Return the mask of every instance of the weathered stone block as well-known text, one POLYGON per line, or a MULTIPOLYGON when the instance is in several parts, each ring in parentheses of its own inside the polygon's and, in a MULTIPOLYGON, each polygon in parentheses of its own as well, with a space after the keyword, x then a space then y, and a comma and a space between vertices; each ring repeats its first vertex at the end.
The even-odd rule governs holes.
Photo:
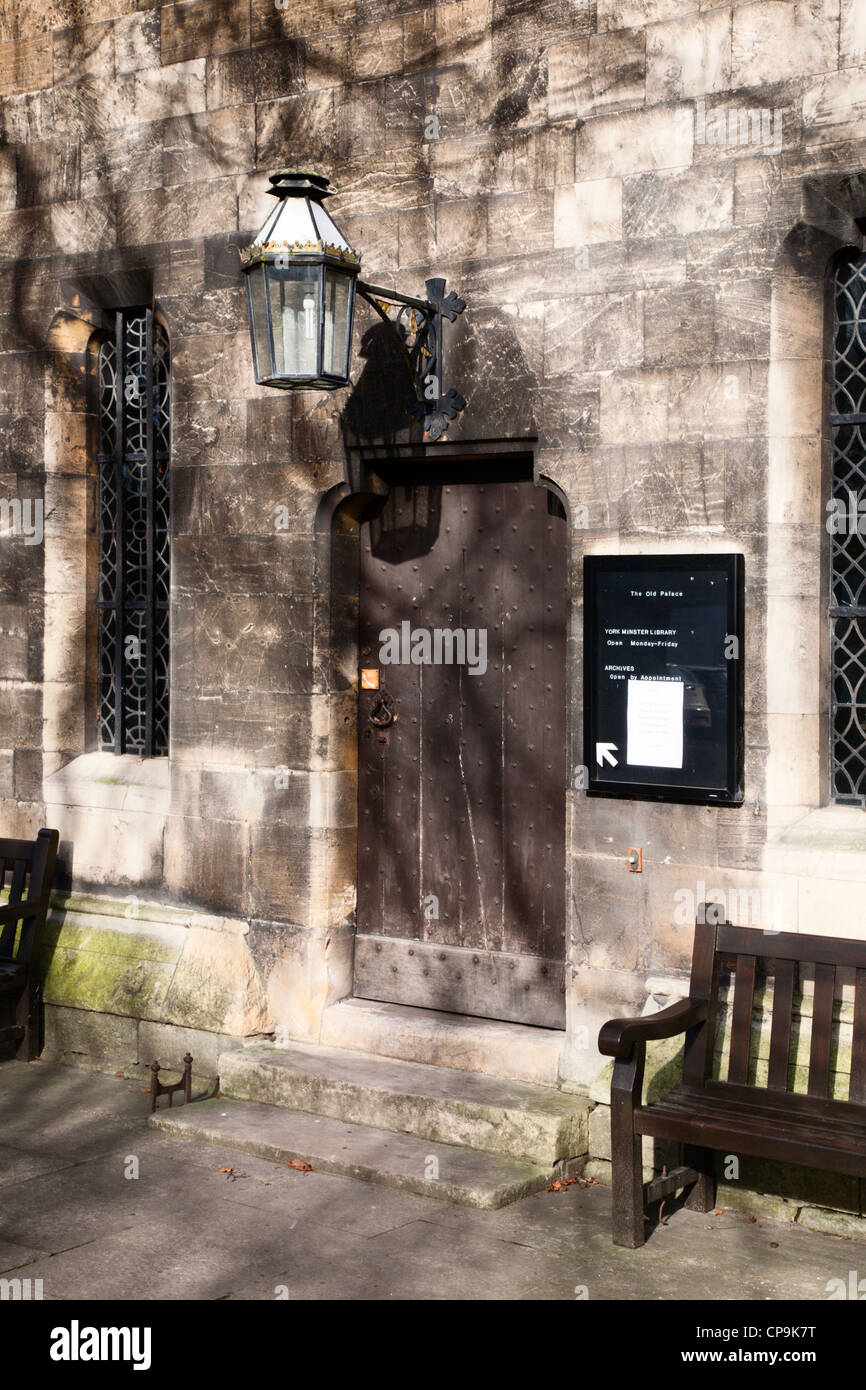
MULTIPOLYGON (((620 179, 603 179, 556 190, 554 209, 554 246, 582 248, 602 242, 620 241, 622 237, 622 183, 620 179)), ((587 258, 575 258, 575 267, 583 268, 583 260, 587 258)))
MULTIPOLYGON (((255 50, 254 53, 235 53, 207 58, 206 77, 206 89, 207 109, 212 110, 247 104, 255 100, 256 91, 253 64, 267 50, 255 50)), ((287 54, 279 73, 288 80, 287 66, 291 60, 287 54)), ((262 60, 265 71, 262 80, 267 83, 266 58, 262 60)))
POLYGON ((115 44, 114 25, 109 20, 97 23, 89 23, 53 31, 53 70, 55 83, 79 81, 84 76, 94 74, 103 80, 113 81, 115 74, 115 44))
POLYGON ((724 362, 739 358, 768 358, 770 354, 770 317, 771 285, 766 279, 727 282, 719 286, 716 295, 714 328, 716 357, 724 362))
POLYGON ((236 226, 236 203, 233 178, 228 177, 201 184, 192 184, 172 190, 163 188, 119 194, 116 201, 118 222, 117 241, 121 246, 202 237, 210 233, 215 225, 231 230, 236 226))
POLYGON ((245 935, 192 928, 187 933, 182 952, 164 1000, 162 1015, 164 1021, 213 1033, 224 1033, 242 1037, 271 1030, 271 1021, 265 993, 249 952, 245 935))
POLYGON ((292 142, 299 166, 304 167, 310 161, 328 166, 332 163, 336 129, 334 92, 332 88, 312 91, 271 102, 256 103, 256 148, 259 167, 280 168, 284 162, 287 130, 292 132, 292 142))
POLYGON ((114 21, 115 51, 116 70, 118 74, 125 74, 147 68, 158 67, 160 63, 160 28, 161 12, 155 8, 140 13, 121 16, 114 21))
MULTIPOLYGON (((172 816, 166 817, 164 874, 166 887, 184 900, 198 902, 218 911, 239 914, 244 911, 247 875, 247 827, 239 822, 213 818, 213 813, 207 821, 184 819, 172 816)), ((179 1016, 175 1021, 191 1022, 179 1016)))
POLYGON ((646 291, 644 298, 644 344, 646 365, 655 367, 707 362, 713 357, 715 339, 714 326, 715 297, 711 288, 700 285, 688 285, 646 291))
POLYGON ((50 86, 52 80, 53 64, 51 34, 45 34, 22 40, 0 43, 0 95, 4 96, 50 86))
POLYGON ((87 1062, 110 1063, 117 1069, 136 1065, 138 1061, 138 1023, 136 1019, 120 1017, 109 1013, 95 1012, 86 1008, 72 1008, 45 1003, 45 1043, 41 1059, 71 1065, 80 1065, 87 1062))
POLYGON ((733 221, 733 170, 720 170, 714 167, 698 166, 692 169, 640 175, 623 180, 623 232, 628 237, 665 237, 726 226, 733 221))
POLYGON ((211 1080, 219 1076, 219 1053, 232 1051, 243 1045, 241 1038, 227 1034, 143 1019, 139 1026, 139 1054, 142 1065, 147 1066, 154 1060, 158 1060, 162 1068, 182 1072, 184 1055, 190 1053, 193 1058, 193 1096, 197 1092, 199 1079, 211 1080))
POLYGON ((798 75, 825 72, 836 67, 838 3, 834 0, 785 0, 771 6, 750 4, 733 6, 731 83, 733 87, 752 87, 798 75))
POLYGON ((161 39, 160 44, 161 62, 166 67, 203 56, 209 56, 248 48, 250 41, 249 11, 246 7, 225 6, 218 0, 183 0, 179 3, 163 6, 161 10, 161 39))
POLYGON ((689 97, 703 97, 707 94, 722 91, 730 86, 731 56, 731 12, 725 5, 720 6, 703 14, 690 14, 685 17, 650 26, 646 32, 646 98, 648 105, 689 97))
POLYGON ((576 171, 578 179, 595 180, 619 177, 644 171, 680 168, 692 164, 694 143, 693 112, 691 106, 668 106, 656 110, 601 117, 586 122, 577 132, 576 151, 576 171))
POLYGON ((26 602, 11 603, 4 602, 0 604, 0 680, 26 680, 28 676, 28 611, 26 602))
POLYGON ((544 352, 545 376, 549 378, 562 373, 607 370, 615 366, 635 366, 643 360, 643 319, 642 306, 637 296, 590 296, 548 302, 545 314, 544 352))
POLYGON ((277 10, 271 0, 252 0, 252 44, 285 38, 295 38, 301 36, 316 36, 344 26, 352 26, 356 20, 355 0, 298 0, 283 10, 277 10))
POLYGON ((197 182, 246 171, 254 167, 254 107, 233 107, 214 112, 203 112, 166 120, 163 135, 163 169, 165 186, 197 182))
POLYGON ((824 76, 807 87, 803 96, 803 117, 806 140, 811 143, 836 143, 848 139, 856 139, 863 134, 864 97, 862 85, 858 80, 860 68, 853 68, 824 76))
POLYGON ((169 66, 146 68, 136 72, 133 77, 132 90, 134 94, 134 117, 139 123, 143 123, 206 110, 206 64, 204 58, 195 58, 188 61, 176 62, 169 66))

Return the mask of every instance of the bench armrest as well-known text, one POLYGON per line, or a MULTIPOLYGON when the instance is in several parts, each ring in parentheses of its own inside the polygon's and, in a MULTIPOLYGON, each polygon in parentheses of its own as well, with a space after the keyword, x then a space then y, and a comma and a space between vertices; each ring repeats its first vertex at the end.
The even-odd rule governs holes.
POLYGON ((600 1030, 598 1044, 601 1053, 618 1058, 626 1058, 636 1043, 673 1037, 706 1020, 709 1006, 707 1001, 682 999, 653 1015, 633 1018, 609 1020, 600 1030))

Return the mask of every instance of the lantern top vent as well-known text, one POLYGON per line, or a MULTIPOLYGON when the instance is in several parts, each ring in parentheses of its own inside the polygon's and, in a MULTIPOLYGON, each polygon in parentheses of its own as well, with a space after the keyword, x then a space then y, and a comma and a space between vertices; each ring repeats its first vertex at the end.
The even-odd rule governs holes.
POLYGON ((312 258, 335 261, 356 270, 360 265, 360 255, 355 252, 323 206, 322 201, 337 191, 326 176, 315 171, 284 169, 270 176, 267 192, 278 200, 278 204, 271 212, 251 244, 240 251, 241 263, 245 269, 260 261, 303 262, 312 258))
POLYGON ((272 196, 282 199, 288 197, 307 197, 319 201, 338 192, 327 176, 315 171, 282 169, 271 175, 269 181, 272 187, 266 191, 272 196))

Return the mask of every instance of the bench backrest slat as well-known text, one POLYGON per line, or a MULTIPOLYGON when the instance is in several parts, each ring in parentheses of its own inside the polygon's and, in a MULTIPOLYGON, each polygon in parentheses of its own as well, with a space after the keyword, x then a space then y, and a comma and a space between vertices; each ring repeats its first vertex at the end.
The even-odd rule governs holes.
POLYGON ((866 967, 856 970, 852 1047, 851 1071, 849 1093, 849 1101, 866 1105, 866 967))
POLYGON ((714 1016, 718 985, 718 959, 715 949, 717 928, 702 915, 695 928, 690 987, 690 997, 697 1000, 711 1000, 707 1021, 687 1031, 684 1046, 683 1078, 686 1083, 701 1086, 710 1074, 715 1021, 714 1016))
POLYGON ((738 960, 736 971, 728 1081, 737 1084, 746 1084, 748 1079, 749 1062, 756 967, 756 957, 752 955, 741 955, 738 960))
POLYGON ((809 1096, 828 1096, 830 1081, 830 1061, 832 1021, 836 970, 834 965, 820 961, 815 967, 815 976, 808 1089, 809 1096))
MULTIPOLYGON (((729 954, 754 954, 781 959, 791 959, 799 962, 820 963, 843 967, 866 968, 866 942, 807 934, 765 933, 753 928, 743 928, 722 922, 718 927, 716 950, 729 954), (757 948, 761 941, 766 948, 762 951, 757 948)), ((713 910, 711 904, 706 912, 713 910)))
POLYGON ((768 1081, 769 1089, 787 1090, 794 996, 795 963, 792 959, 776 960, 775 967, 768 1081))

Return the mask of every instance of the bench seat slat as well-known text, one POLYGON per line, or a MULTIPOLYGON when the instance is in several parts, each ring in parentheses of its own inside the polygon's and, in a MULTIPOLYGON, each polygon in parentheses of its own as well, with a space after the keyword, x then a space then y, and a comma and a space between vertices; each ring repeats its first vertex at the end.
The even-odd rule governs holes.
POLYGON ((786 1162, 807 1167, 816 1167, 860 1177, 866 1177, 866 1147, 858 1150, 829 1142, 827 1131, 822 1134, 823 1142, 816 1142, 797 1133, 796 1125, 791 1125, 787 1131, 769 1134, 759 1126, 739 1126, 730 1114, 704 1117, 685 1112, 656 1114, 647 1111, 636 1117, 636 1132, 654 1137, 676 1140, 685 1144, 720 1150, 725 1154, 734 1151, 756 1157, 786 1162))
MULTIPOLYGON (((850 1112, 844 1117, 819 1115, 796 1103, 807 1097, 789 1097, 795 1103, 778 1106, 768 1105, 762 1101, 767 1092, 757 1091, 753 1100, 727 1093, 727 1087, 712 1091, 699 1091, 686 1087, 678 1087, 660 1100, 641 1108, 641 1112, 672 1112, 722 1117, 730 1114, 734 1123, 757 1124, 768 1132, 794 1124, 802 1134, 808 1131, 818 1137, 828 1133, 839 1136, 841 1142, 866 1148, 866 1117, 844 1102, 838 1102, 850 1112)), ((743 1091, 751 1088, 736 1088, 743 1091)))
POLYGON ((810 1117, 795 1113, 770 1117, 757 1108, 750 1113, 725 1105, 701 1105, 690 1095, 681 1104, 669 1103, 672 1097, 635 1111, 635 1129, 637 1133, 677 1140, 681 1142, 829 1169, 866 1177, 866 1126, 856 1130, 846 1127, 819 1125, 810 1117))
POLYGON ((741 1101, 752 1107, 757 1105, 787 1114, 793 1109, 823 1122, 829 1121, 866 1126, 866 1106, 853 1105, 848 1101, 832 1099, 825 1097, 810 1097, 804 1094, 787 1092, 783 1094, 753 1086, 733 1086, 726 1082, 711 1080, 697 1094, 705 1094, 734 1102, 741 1101))

